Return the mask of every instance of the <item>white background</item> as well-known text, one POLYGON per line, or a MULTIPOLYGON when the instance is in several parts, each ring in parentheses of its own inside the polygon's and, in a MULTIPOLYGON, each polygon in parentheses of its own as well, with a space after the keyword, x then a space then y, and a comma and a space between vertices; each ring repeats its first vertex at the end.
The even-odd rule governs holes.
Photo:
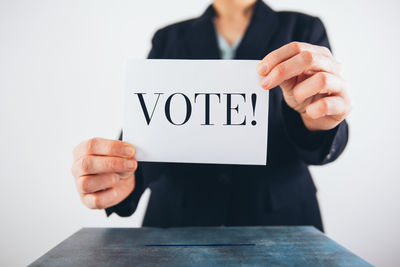
MULTIPOLYGON (((156 28, 175 21, 199 15, 210 1, 159 0, 155 1, 127 1, 84 0, 44 1, 0 0, 0 175, 1 179, 0 194, 1 211, 0 226, 0 266, 18 266, 28 264, 83 226, 139 226, 145 205, 143 204, 136 215, 126 219, 116 217, 106 218, 103 211, 90 211, 80 204, 70 172, 72 148, 83 139, 95 136, 114 138, 118 135, 122 122, 121 93, 123 62, 128 58, 145 58, 150 47, 150 39, 156 28)), ((400 219, 399 128, 400 69, 399 1, 320 1, 270 0, 269 4, 279 10, 285 9, 296 10, 320 16, 326 24, 335 54, 344 65, 355 107, 349 119, 351 134, 348 148, 338 161, 327 166, 312 169, 317 186, 327 235, 372 263, 381 266, 400 265, 400 219)))

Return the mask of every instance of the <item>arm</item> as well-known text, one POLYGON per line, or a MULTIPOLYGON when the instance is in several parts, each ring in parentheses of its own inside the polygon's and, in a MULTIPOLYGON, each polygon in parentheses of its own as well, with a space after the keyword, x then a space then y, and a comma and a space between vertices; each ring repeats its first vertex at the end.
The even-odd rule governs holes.
POLYGON ((315 165, 321 165, 329 163, 337 159, 345 148, 348 140, 348 126, 346 120, 344 120, 337 126, 331 130, 311 131, 306 128, 299 114, 287 105, 285 101, 282 101, 282 111, 286 133, 301 159, 308 164, 315 165))
POLYGON ((340 64, 333 57, 329 49, 329 43, 325 29, 322 23, 318 18, 314 18, 310 23, 307 43, 294 42, 284 46, 268 54, 261 62, 258 69, 260 75, 265 76, 261 82, 262 86, 268 90, 280 85, 283 96, 281 107, 283 121, 287 136, 295 148, 300 158, 308 164, 321 165, 335 160, 345 148, 348 137, 348 127, 345 118, 350 111, 351 105, 346 89, 346 84, 340 74, 340 64))

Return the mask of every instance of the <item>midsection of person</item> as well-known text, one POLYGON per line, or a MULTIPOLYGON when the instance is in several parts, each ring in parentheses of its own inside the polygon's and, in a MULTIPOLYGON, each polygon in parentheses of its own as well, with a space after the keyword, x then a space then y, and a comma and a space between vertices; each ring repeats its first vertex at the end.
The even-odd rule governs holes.
POLYGON ((290 12, 275 12, 261 1, 243 0, 216 0, 201 17, 171 25, 157 31, 153 39, 153 46, 148 58, 179 59, 220 59, 223 52, 218 37, 222 37, 229 46, 234 46, 234 59, 252 59, 261 60, 257 71, 262 77, 261 86, 270 92, 268 145, 267 166, 255 166, 163 163, 137 163, 134 157, 134 147, 124 142, 97 138, 86 141, 77 146, 74 151, 74 164, 72 169, 82 201, 89 208, 105 209, 108 215, 114 212, 122 216, 130 216, 135 210, 139 199, 145 188, 150 187, 152 192, 143 225, 148 226, 251 225, 313 225, 322 230, 322 224, 314 187, 308 168, 308 164, 324 164, 335 160, 342 152, 347 142, 348 130, 345 119, 351 107, 345 84, 340 75, 340 65, 329 52, 329 43, 324 27, 319 19, 302 14, 290 12))

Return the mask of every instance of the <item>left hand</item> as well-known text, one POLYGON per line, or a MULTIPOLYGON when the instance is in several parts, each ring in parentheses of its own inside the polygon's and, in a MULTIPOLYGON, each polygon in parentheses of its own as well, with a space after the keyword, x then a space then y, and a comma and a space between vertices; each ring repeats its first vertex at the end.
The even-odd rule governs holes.
POLYGON ((292 42, 268 54, 259 64, 257 70, 261 76, 266 76, 261 79, 261 84, 263 88, 269 90, 279 85, 282 90, 284 99, 288 105, 300 114, 306 128, 312 131, 321 130, 330 130, 337 126, 349 113, 351 109, 351 102, 346 87, 346 83, 340 74, 341 68, 340 63, 335 60, 328 48, 309 44, 297 42, 292 42))

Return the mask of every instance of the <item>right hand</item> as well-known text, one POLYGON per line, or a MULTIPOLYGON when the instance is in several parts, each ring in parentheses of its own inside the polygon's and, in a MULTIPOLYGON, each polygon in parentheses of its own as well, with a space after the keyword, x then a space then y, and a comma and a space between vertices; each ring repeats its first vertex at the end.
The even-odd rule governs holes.
POLYGON ((85 206, 92 209, 104 209, 116 205, 125 199, 133 190, 135 186, 135 178, 134 173, 137 168, 137 162, 134 158, 135 148, 128 143, 116 140, 110 140, 99 138, 92 138, 76 146, 73 152, 74 163, 71 170, 76 182, 77 189, 81 199, 85 206))

